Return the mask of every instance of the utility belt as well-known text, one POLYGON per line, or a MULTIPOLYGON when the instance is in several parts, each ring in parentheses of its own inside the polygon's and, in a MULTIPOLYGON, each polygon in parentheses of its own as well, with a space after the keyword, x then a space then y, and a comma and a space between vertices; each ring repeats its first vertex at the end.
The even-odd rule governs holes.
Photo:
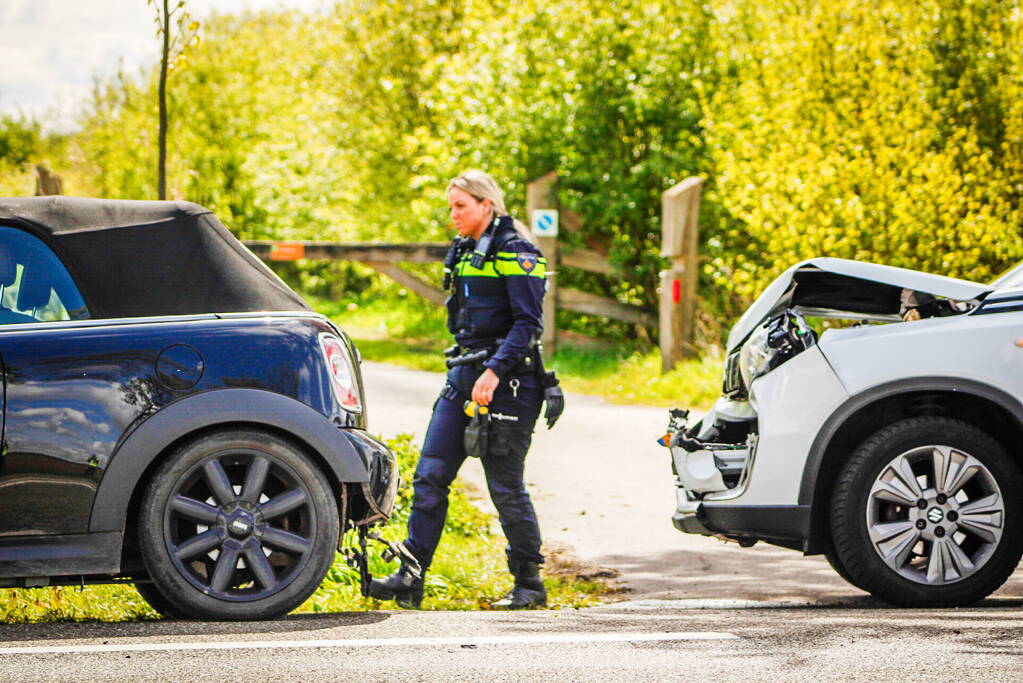
MULTIPOLYGON (((550 430, 557 421, 565 408, 565 399, 555 372, 545 370, 541 346, 538 340, 534 338, 529 350, 524 358, 513 367, 511 373, 519 375, 533 375, 537 377, 544 392, 544 401, 546 405, 544 417, 550 430)), ((447 358, 446 364, 449 369, 463 365, 483 367, 483 362, 492 355, 504 340, 498 338, 493 345, 470 348, 454 345, 445 351, 447 358)), ((482 410, 474 411, 470 427, 465 434, 473 436, 466 444, 467 453, 479 453, 480 445, 486 441, 484 434, 489 423, 489 416, 481 416, 482 410)), ((455 387, 447 383, 441 395, 448 400, 465 399, 455 387)), ((517 379, 513 379, 510 384, 515 393, 517 379)))
MULTIPOLYGON (((484 361, 494 354, 504 341, 504 339, 496 339, 494 344, 480 347, 466 347, 456 344, 443 351, 446 358, 445 364, 448 369, 460 366, 471 366, 482 371, 484 361)), ((518 375, 534 375, 541 378, 545 375, 542 357, 542 350, 538 344, 534 344, 523 358, 518 361, 511 369, 511 373, 518 375)))

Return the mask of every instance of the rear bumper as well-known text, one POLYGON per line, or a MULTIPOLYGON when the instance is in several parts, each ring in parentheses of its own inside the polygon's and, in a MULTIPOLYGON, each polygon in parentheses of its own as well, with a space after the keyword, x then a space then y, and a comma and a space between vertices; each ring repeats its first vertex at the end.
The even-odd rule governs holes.
POLYGON ((395 455, 386 445, 375 439, 362 430, 354 429, 341 430, 366 464, 368 481, 361 482, 362 494, 369 508, 365 517, 353 520, 357 526, 388 520, 393 512, 396 498, 399 474, 395 455))

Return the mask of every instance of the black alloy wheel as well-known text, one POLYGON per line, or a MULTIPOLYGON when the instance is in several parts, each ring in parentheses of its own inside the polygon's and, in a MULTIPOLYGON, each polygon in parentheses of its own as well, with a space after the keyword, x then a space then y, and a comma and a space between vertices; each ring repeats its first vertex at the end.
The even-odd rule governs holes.
POLYGON ((945 417, 919 417, 899 421, 878 431, 855 450, 840 474, 832 497, 831 526, 834 551, 842 573, 851 583, 892 604, 909 607, 963 606, 981 600, 999 587, 1014 571, 1023 553, 1023 505, 1019 499, 1023 478, 1018 466, 994 438, 971 424, 945 417))
POLYGON ((145 495, 140 516, 139 530, 141 554, 154 586, 172 608, 157 611, 204 619, 246 620, 275 618, 296 608, 317 588, 333 562, 338 538, 338 511, 328 483, 316 464, 298 447, 275 435, 254 430, 228 430, 203 436, 177 449, 156 472, 145 495))

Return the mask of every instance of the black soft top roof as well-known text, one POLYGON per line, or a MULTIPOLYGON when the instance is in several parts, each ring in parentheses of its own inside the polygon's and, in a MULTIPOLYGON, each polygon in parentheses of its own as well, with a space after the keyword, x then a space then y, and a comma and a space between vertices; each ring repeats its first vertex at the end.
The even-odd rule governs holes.
POLYGON ((0 223, 25 228, 47 243, 67 266, 94 318, 104 318, 258 311, 310 311, 308 305, 230 233, 209 210, 189 202, 137 201, 59 197, 0 198, 0 223))

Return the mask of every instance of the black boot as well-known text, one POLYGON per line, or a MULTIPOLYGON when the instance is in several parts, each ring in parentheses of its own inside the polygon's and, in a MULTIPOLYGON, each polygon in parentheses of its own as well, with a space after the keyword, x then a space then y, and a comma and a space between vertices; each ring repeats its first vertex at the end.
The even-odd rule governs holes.
POLYGON ((424 591, 424 582, 422 577, 417 577, 409 567, 403 563, 396 572, 382 579, 373 578, 370 583, 369 590, 369 596, 381 600, 395 600, 399 607, 407 609, 418 609, 423 599, 424 591))
POLYGON ((499 609, 523 609, 546 606, 547 600, 547 593, 542 580, 539 575, 539 563, 526 562, 515 565, 509 564, 509 568, 516 579, 512 590, 501 599, 495 602, 492 606, 499 609))

